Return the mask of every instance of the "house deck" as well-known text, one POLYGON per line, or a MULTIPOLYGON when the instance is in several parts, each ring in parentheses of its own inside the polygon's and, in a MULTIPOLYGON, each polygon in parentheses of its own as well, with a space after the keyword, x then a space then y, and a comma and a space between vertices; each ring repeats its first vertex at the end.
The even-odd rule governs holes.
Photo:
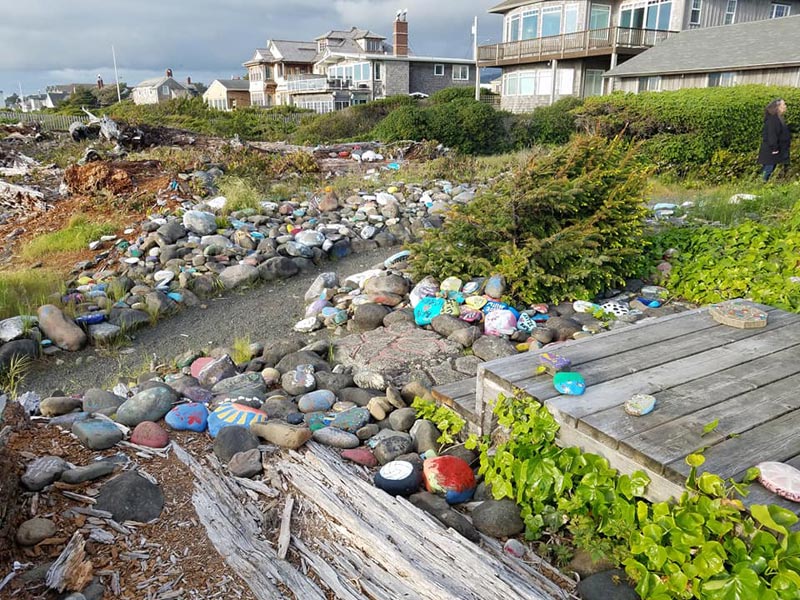
MULTIPOLYGON (((786 462, 800 468, 800 337, 800 315, 762 306, 770 315, 765 329, 738 329, 716 323, 704 308, 672 315, 545 349, 570 358, 573 370, 582 373, 588 386, 582 397, 558 395, 549 376, 535 374, 540 350, 489 362, 480 367, 477 378, 434 388, 434 396, 467 418, 471 430, 487 434, 493 429, 492 406, 498 395, 523 390, 544 403, 560 424, 559 443, 603 455, 623 474, 643 469, 653 479, 647 494, 655 502, 680 495, 689 469, 684 460, 687 455, 706 447, 703 469, 726 478, 741 479, 747 469, 764 460, 786 462), (635 393, 653 394, 657 401, 653 412, 640 418, 626 414, 623 404, 635 393), (704 426, 718 419, 718 428, 704 435, 704 426)), ((754 483, 746 504, 774 502, 800 512, 800 505, 780 499, 754 483)))

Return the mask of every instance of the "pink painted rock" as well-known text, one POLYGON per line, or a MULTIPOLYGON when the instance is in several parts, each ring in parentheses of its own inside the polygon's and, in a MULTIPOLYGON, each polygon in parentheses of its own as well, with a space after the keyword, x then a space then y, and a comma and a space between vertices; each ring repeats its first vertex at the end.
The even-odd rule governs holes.
POLYGON ((426 488, 429 492, 443 495, 448 503, 453 504, 465 502, 471 499, 474 493, 476 486, 474 474, 468 463, 462 459, 455 456, 446 455, 427 459, 423 464, 423 476, 426 488))
POLYGON ((766 489, 780 496, 795 502, 800 502, 800 471, 788 464, 777 462, 763 462, 757 465, 760 472, 759 481, 766 489))
POLYGON ((207 365, 215 360, 213 357, 200 357, 193 362, 190 367, 191 376, 197 378, 201 370, 207 365))
POLYGON ((133 431, 130 439, 131 443, 147 447, 156 448, 163 448, 169 444, 169 437, 166 431, 153 421, 143 421, 137 425, 133 431))
POLYGON ((360 448, 349 449, 342 451, 341 456, 346 459, 366 467, 373 467, 377 466, 378 462, 372 451, 366 447, 358 447, 360 448))

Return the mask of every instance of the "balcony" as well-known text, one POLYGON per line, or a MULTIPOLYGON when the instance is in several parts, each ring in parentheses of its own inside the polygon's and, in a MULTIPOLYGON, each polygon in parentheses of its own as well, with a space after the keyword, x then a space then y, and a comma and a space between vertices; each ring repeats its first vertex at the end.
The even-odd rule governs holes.
POLYGON ((639 53, 678 33, 673 31, 612 27, 601 29, 589 30, 559 35, 484 46, 478 48, 478 59, 480 67, 499 67, 517 64, 533 63, 555 59, 571 59, 592 56, 610 55, 615 53, 627 55, 639 53))
POLYGON ((368 84, 355 82, 349 79, 330 79, 323 75, 312 75, 306 74, 291 77, 287 83, 287 88, 290 93, 322 93, 340 91, 357 91, 368 92, 369 88, 368 84))

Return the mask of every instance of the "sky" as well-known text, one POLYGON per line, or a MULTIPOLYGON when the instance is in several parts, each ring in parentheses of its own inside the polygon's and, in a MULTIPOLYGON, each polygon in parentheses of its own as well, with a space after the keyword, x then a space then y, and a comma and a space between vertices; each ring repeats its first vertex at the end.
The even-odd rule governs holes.
POLYGON ((391 40, 393 20, 398 9, 408 9, 410 51, 417 55, 472 58, 471 26, 474 15, 479 17, 479 44, 499 41, 502 18, 485 11, 496 3, 477 0, 104 0, 0 0, 0 90, 7 96, 19 91, 20 83, 25 95, 43 91, 47 85, 66 83, 93 83, 99 73, 107 84, 114 81, 111 46, 115 48, 120 79, 132 85, 147 78, 162 75, 167 67, 172 68, 176 79, 183 80, 188 76, 207 84, 217 78, 227 78, 244 74, 242 63, 250 58, 255 48, 264 46, 267 39, 311 40, 331 29, 367 28, 391 40))

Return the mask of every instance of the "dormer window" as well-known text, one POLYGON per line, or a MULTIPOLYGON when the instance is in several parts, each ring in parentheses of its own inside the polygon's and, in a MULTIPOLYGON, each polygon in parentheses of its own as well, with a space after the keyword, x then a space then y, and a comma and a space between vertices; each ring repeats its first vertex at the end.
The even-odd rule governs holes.
POLYGON ((327 39, 323 39, 318 41, 318 52, 322 52, 328 46, 328 42, 327 39))

